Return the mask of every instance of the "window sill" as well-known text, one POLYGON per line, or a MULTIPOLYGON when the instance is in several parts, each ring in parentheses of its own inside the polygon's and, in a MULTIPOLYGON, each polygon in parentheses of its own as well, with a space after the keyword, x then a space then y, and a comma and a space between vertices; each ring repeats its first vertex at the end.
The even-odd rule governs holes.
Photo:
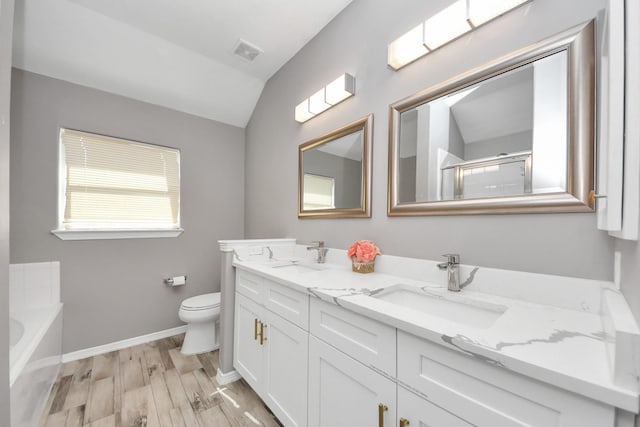
POLYGON ((151 238, 166 238, 177 237, 183 233, 184 229, 158 230, 63 230, 57 229, 50 232, 62 240, 93 240, 116 239, 128 239, 151 238))

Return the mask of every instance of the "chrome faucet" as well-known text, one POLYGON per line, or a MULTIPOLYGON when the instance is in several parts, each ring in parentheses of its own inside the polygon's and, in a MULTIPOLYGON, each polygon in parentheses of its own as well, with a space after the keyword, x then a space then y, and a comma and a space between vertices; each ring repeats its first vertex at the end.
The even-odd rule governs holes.
POLYGON ((265 246, 265 247, 267 250, 269 254, 268 260, 272 260, 273 258, 273 252, 269 246, 265 246))
POLYGON ((307 247, 307 250, 316 250, 318 251, 318 255, 315 262, 323 264, 325 261, 325 257, 327 250, 324 246, 324 241, 314 241, 312 246, 307 247))
POLYGON ((444 254, 443 256, 447 258, 447 262, 441 263, 437 265, 440 270, 447 270, 448 276, 448 291, 458 292, 461 290, 460 285, 459 278, 459 274, 460 254, 444 254))

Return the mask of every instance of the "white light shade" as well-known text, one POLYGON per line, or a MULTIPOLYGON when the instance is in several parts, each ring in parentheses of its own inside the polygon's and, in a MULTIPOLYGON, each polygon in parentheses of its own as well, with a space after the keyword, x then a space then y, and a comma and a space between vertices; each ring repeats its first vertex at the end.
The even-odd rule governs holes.
POLYGON ((295 107, 295 121, 302 123, 315 116, 309 110, 309 99, 306 99, 295 107))
POLYGON ((302 123, 323 112, 340 102, 355 94, 355 78, 347 72, 340 76, 312 95, 296 106, 295 111, 295 120, 302 123))
POLYGON ((325 101, 329 104, 334 105, 355 94, 355 79, 352 75, 345 73, 330 83, 325 88, 325 101))
POLYGON ((479 26, 504 13, 530 0, 468 0, 468 17, 473 26, 475 27, 479 26))
POLYGON ((418 58, 428 53, 429 51, 425 46, 423 42, 423 24, 420 24, 388 45, 388 65, 397 70, 418 58))
POLYGON ((466 0, 459 0, 448 7, 425 21, 424 26, 423 42, 428 49, 433 50, 473 29, 467 20, 467 7, 466 0))
POLYGON ((318 114, 326 110, 332 106, 325 102, 325 89, 323 88, 310 96, 309 101, 309 111, 313 114, 318 114))

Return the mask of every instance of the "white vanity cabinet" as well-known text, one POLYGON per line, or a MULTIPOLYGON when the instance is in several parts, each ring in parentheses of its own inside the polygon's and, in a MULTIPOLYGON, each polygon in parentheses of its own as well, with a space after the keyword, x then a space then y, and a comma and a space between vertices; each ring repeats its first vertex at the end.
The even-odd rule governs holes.
POLYGON ((312 298, 310 303, 309 380, 309 427, 334 427, 362 425, 452 427, 463 426, 494 427, 554 426, 561 427, 602 427, 615 425, 615 411, 612 407, 520 375, 469 354, 463 353, 401 331, 333 304, 312 298), (386 410, 379 413, 379 404, 386 410))
POLYGON ((308 325, 308 296, 244 271, 238 271, 236 278, 235 327, 234 336, 234 367, 265 402, 282 423, 288 427, 303 427, 307 425, 308 332, 300 326, 308 325), (287 315, 286 320, 280 314, 287 315))
MULTIPOLYGON (((419 336, 414 324, 393 312, 374 310, 367 306, 359 294, 342 295, 331 288, 323 294, 322 283, 307 279, 305 284, 286 286, 293 274, 270 280, 268 272, 257 270, 262 275, 238 268, 236 275, 234 366, 286 427, 418 426, 441 427, 539 427, 631 427, 633 415, 617 409, 610 401, 618 396, 602 394, 602 401, 576 393, 581 391, 593 397, 597 386, 588 376, 572 376, 571 365, 564 369, 562 363, 546 367, 508 356, 509 352, 491 351, 481 354, 484 348, 481 340, 474 341, 461 335, 453 337, 433 335, 437 329, 417 329, 431 334, 428 339, 419 336), (304 289, 314 285, 313 297, 304 289), (558 372, 550 384, 548 374, 558 372)), ((554 351, 567 351, 559 342, 537 343, 525 338, 521 343, 503 343, 507 346, 529 345, 537 358, 555 357, 554 351)), ((605 369, 603 365, 591 364, 596 369, 605 369)), ((562 360, 571 364, 565 354, 562 360)))

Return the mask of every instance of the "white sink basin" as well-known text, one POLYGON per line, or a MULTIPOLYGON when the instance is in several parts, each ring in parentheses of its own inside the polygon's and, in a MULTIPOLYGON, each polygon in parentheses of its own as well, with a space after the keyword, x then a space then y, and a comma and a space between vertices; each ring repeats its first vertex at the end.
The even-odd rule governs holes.
POLYGON ((499 305, 473 300, 457 294, 447 295, 429 295, 417 287, 399 284, 387 289, 379 294, 372 296, 380 300, 416 311, 445 319, 452 322, 480 329, 488 328, 506 311, 507 307, 499 305))
POLYGON ((319 271, 327 269, 324 265, 320 264, 301 263, 295 262, 286 262, 284 263, 280 263, 272 266, 272 268, 281 270, 285 270, 289 272, 301 273, 305 273, 319 271))

